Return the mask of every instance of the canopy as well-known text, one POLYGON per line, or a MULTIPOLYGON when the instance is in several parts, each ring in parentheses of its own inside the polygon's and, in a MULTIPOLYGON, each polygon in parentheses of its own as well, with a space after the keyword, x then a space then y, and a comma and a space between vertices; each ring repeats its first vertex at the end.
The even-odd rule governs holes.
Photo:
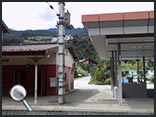
POLYGON ((154 57, 154 11, 144 11, 140 12, 134 12, 118 13, 100 14, 82 15, 82 22, 84 26, 84 27, 87 31, 90 38, 97 52, 102 59, 108 59, 112 56, 112 52, 117 51, 117 45, 120 44, 121 46, 121 50, 122 58, 127 59, 138 59, 143 57, 144 55, 146 58, 151 57, 149 58, 154 57))

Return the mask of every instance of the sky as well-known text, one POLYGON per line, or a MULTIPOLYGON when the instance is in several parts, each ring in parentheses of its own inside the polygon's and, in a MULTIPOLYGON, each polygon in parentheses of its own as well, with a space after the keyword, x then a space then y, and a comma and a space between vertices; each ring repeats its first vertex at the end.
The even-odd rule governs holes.
MULTIPOLYGON (((58 17, 56 16, 56 12, 59 13, 59 9, 58 2, 49 2, 49 4, 53 6, 55 10, 55 11, 51 9, 50 8, 47 2, 2 2, 2 19, 10 29, 17 30, 32 30, 45 29, 56 28, 57 20, 58 22, 58 17)), ((83 23, 82 25, 81 19, 82 15, 88 14, 92 14, 111 13, 115 13, 120 12, 118 13, 137 11, 149 11, 154 10, 154 2, 65 2, 65 11, 69 11, 71 15, 71 23, 74 27, 75 28, 83 28, 83 23)))

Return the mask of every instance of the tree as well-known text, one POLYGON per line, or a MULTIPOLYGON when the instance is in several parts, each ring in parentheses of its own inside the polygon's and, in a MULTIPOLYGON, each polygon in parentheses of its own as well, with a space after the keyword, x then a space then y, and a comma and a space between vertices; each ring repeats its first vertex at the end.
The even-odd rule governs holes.
POLYGON ((110 70, 107 69, 108 65, 109 67, 110 65, 109 61, 101 60, 99 58, 96 58, 100 60, 97 61, 99 61, 98 66, 94 67, 91 71, 91 78, 89 83, 92 84, 100 84, 100 85, 104 84, 108 84, 109 83, 108 78, 110 81, 111 74, 110 70))

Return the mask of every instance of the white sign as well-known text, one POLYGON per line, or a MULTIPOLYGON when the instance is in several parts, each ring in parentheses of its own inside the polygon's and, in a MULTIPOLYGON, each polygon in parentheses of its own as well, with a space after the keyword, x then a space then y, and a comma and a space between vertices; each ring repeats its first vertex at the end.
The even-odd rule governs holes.
POLYGON ((57 87, 57 78, 53 77, 51 77, 50 80, 50 87, 57 87))

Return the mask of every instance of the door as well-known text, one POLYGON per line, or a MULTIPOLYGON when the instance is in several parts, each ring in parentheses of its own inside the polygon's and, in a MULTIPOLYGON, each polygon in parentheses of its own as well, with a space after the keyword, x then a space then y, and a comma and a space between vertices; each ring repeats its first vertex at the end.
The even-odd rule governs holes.
POLYGON ((15 70, 14 84, 17 85, 15 84, 19 84, 23 86, 24 86, 24 81, 25 77, 24 74, 24 70, 15 70))
POLYGON ((43 96, 47 95, 46 94, 46 86, 47 88, 46 81, 46 71, 44 70, 39 70, 38 73, 38 95, 43 96))

